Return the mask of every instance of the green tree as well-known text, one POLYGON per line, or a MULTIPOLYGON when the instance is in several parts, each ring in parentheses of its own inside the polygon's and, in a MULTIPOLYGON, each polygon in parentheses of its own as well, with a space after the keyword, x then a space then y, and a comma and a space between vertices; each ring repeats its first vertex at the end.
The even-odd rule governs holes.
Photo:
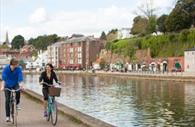
POLYGON ((25 68, 26 64, 24 61, 25 60, 19 60, 18 63, 22 68, 25 68))
POLYGON ((183 29, 187 29, 191 27, 194 23, 195 15, 195 1, 193 0, 178 0, 175 7, 172 11, 168 17, 166 21, 166 29, 169 31, 179 31, 183 29))
POLYGON ((146 34, 146 30, 148 22, 149 21, 145 18, 140 16, 136 16, 138 17, 135 17, 133 21, 134 23, 133 22, 133 27, 131 29, 131 34, 136 35, 145 35, 146 34))
POLYGON ((51 35, 38 36, 38 37, 34 39, 32 38, 28 40, 29 44, 32 44, 36 49, 41 50, 46 50, 49 45, 53 44, 61 39, 60 37, 59 37, 55 34, 51 35))
POLYGON ((0 48, 3 49, 9 49, 9 47, 6 43, 5 41, 1 46, 0 44, 0 48))
POLYGON ((18 35, 14 37, 11 43, 13 49, 19 49, 24 46, 25 42, 24 37, 20 35, 18 35))
POLYGON ((149 17, 146 31, 147 33, 148 34, 152 34, 150 33, 156 32, 156 27, 157 23, 156 16, 152 15, 154 16, 149 17))
POLYGON ((105 32, 103 31, 101 34, 100 39, 105 40, 107 40, 105 32))
POLYGON ((168 15, 163 14, 162 16, 161 16, 157 19, 158 31, 165 33, 166 31, 166 29, 165 22, 168 16, 168 15))
POLYGON ((106 37, 107 38, 107 42, 111 42, 117 39, 118 34, 118 30, 116 29, 111 29, 113 30, 109 31, 106 37))
POLYGON ((145 31, 144 32, 142 31, 141 35, 142 34, 150 34, 154 32, 156 32, 156 24, 157 26, 156 21, 157 23, 156 18, 155 12, 157 9, 153 7, 153 0, 145 0, 147 1, 140 6, 138 6, 138 9, 140 13, 137 15, 142 15, 142 17, 146 18, 147 22, 146 23, 146 28, 141 26, 140 28, 143 28, 141 29, 145 31))
POLYGON ((191 25, 195 26, 195 1, 193 0, 178 0, 175 8, 180 9, 185 13, 190 16, 190 19, 191 25))
POLYGON ((105 68, 106 62, 103 58, 101 59, 99 65, 100 63, 100 68, 103 69, 105 68))

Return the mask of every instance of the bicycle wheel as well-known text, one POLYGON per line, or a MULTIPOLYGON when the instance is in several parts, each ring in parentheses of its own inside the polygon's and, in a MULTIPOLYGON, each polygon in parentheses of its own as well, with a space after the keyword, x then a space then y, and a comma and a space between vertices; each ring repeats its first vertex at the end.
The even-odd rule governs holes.
POLYGON ((16 104, 12 103, 11 104, 11 110, 12 124, 13 124, 17 127, 17 111, 16 104))
POLYGON ((15 103, 14 106, 14 125, 17 127, 17 119, 18 111, 15 103))
POLYGON ((50 121, 51 114, 50 105, 48 105, 47 110, 47 115, 46 120, 49 121, 50 121))
POLYGON ((51 110, 52 108, 51 113, 51 121, 54 126, 56 125, 58 117, 57 104, 54 100, 51 106, 51 110))
POLYGON ((15 119, 14 116, 15 118, 14 113, 14 106, 15 108, 14 103, 11 102, 10 105, 10 109, 12 121, 12 125, 13 124, 15 123, 15 119))

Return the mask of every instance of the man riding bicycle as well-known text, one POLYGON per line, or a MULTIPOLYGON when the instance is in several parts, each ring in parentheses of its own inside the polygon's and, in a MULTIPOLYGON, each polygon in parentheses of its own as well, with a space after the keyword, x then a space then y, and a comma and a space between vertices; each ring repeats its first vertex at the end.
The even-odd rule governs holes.
MULTIPOLYGON (((14 58, 13 57, 10 61, 10 64, 4 67, 2 73, 2 81, 3 79, 1 90, 4 90, 5 96, 5 101, 6 117, 6 122, 10 122, 10 98, 11 92, 5 89, 5 88, 12 89, 19 89, 17 88, 23 89, 23 85, 22 87, 23 81, 23 77, 22 70, 18 65, 18 60, 17 60, 14 58)), ((20 91, 17 91, 16 94, 16 101, 17 107, 19 110, 19 106, 18 106, 20 102, 20 91)))
MULTIPOLYGON (((40 82, 44 82, 48 84, 53 85, 53 80, 55 80, 57 84, 58 83, 59 83, 55 72, 53 70, 53 65, 48 63, 46 66, 45 71, 42 72, 39 78, 39 82, 42 83, 40 82)), ((44 117, 47 117, 48 113, 47 115, 47 108, 48 92, 48 87, 50 87, 44 84, 43 85, 42 90, 44 102, 44 117)))

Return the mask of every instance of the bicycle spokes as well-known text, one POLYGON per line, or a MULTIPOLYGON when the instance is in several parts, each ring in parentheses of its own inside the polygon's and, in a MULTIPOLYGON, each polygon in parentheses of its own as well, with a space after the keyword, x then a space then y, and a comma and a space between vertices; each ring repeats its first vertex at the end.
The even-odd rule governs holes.
POLYGON ((57 121, 57 117, 58 119, 57 114, 57 105, 55 101, 55 98, 53 97, 49 97, 48 99, 48 103, 47 110, 48 114, 47 121, 50 121, 50 117, 51 119, 51 121, 54 126, 55 124, 56 126, 57 121))
POLYGON ((57 104, 54 102, 52 105, 51 119, 52 124, 55 125, 56 125, 57 121, 57 104))

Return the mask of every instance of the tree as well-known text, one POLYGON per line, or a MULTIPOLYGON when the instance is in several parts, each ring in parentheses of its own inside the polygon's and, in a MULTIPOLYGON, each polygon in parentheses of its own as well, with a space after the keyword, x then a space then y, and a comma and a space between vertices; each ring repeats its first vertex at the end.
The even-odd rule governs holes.
MULTIPOLYGON (((140 13, 138 15, 143 17, 146 18, 147 22, 146 28, 144 27, 139 27, 143 29, 144 31, 144 33, 143 32, 143 30, 141 33, 141 34, 152 34, 150 33, 156 32, 156 15, 154 13, 156 10, 157 9, 153 7, 153 0, 146 0, 146 3, 145 3, 140 6, 138 6, 138 10, 140 13)), ((133 31, 132 35, 134 33, 133 31)))
POLYGON ((9 47, 6 43, 5 41, 1 46, 0 44, 0 49, 9 49, 9 47))
POLYGON ((178 0, 175 7, 172 11, 168 17, 166 21, 166 27, 168 31, 179 31, 183 29, 189 28, 194 24, 195 14, 195 1, 193 0, 178 0))
POLYGON ((118 34, 118 30, 116 29, 111 29, 113 30, 109 31, 106 37, 107 38, 107 42, 111 42, 117 39, 118 34))
POLYGON ((106 62, 103 58, 101 60, 100 58, 100 62, 99 65, 100 63, 100 68, 103 69, 105 68, 106 62))
POLYGON ((136 35, 145 35, 146 34, 146 30, 148 22, 149 21, 145 18, 140 16, 136 16, 138 17, 135 17, 133 21, 134 21, 133 26, 131 29, 131 34, 136 35))
POLYGON ((55 34, 51 35, 38 36, 38 37, 34 39, 32 37, 29 41, 29 44, 32 44, 36 49, 41 50, 46 50, 49 45, 53 44, 61 39, 60 37, 59 37, 55 34))
POLYGON ((153 16, 149 17, 149 18, 146 30, 147 34, 152 34, 150 33, 156 32, 156 25, 157 23, 156 16, 153 16))
POLYGON ((105 32, 103 31, 100 37, 100 39, 105 40, 107 39, 106 36, 105 32))
POLYGON ((156 8, 153 7, 153 0, 146 0, 146 3, 145 3, 140 6, 138 6, 138 10, 142 13, 136 15, 141 15, 147 18, 148 19, 156 14, 153 13, 156 11, 156 8))
POLYGON ((165 24, 167 31, 171 32, 174 31, 179 31, 186 28, 190 28, 191 25, 190 16, 188 15, 180 9, 175 9, 175 10, 171 12, 171 13, 168 17, 165 24))
POLYGON ((163 14, 162 16, 161 16, 157 19, 158 31, 165 33, 166 32, 166 28, 165 23, 168 16, 168 15, 163 14))
POLYGON ((18 35, 14 37, 11 43, 12 47, 12 49, 19 49, 24 46, 25 42, 24 37, 20 35, 18 35))

